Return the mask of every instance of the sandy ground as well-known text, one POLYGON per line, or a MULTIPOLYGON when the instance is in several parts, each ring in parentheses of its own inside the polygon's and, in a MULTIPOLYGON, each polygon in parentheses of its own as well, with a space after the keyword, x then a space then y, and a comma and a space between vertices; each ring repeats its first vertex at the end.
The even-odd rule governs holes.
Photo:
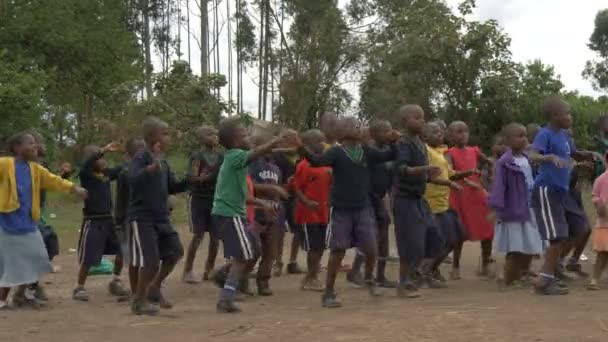
MULTIPOLYGON (((480 280, 474 275, 477 269, 479 248, 477 244, 469 244, 465 250, 463 262, 463 280, 450 282, 448 290, 423 290, 423 298, 411 300, 397 299, 393 290, 387 290, 381 299, 370 299, 366 291, 348 286, 342 274, 338 283, 339 298, 343 301, 344 308, 331 310, 321 308, 319 294, 299 291, 300 276, 285 276, 271 280, 276 296, 268 298, 251 298, 241 305, 244 312, 237 315, 221 315, 214 312, 218 290, 211 284, 187 285, 180 282, 181 263, 167 283, 166 293, 176 306, 157 317, 140 317, 130 314, 127 304, 115 302, 107 293, 108 277, 93 277, 87 285, 92 299, 89 303, 74 302, 71 298, 77 268, 75 255, 58 256, 55 263, 63 268, 60 273, 49 275, 45 280, 47 289, 52 299, 48 307, 39 311, 23 310, 0 312, 0 342, 30 342, 34 341, 63 342, 127 341, 132 342, 173 341, 178 342, 211 341, 350 341, 448 341, 452 342, 463 341, 606 341, 608 337, 608 310, 605 291, 587 292, 582 280, 572 284, 570 296, 554 298, 535 296, 530 289, 505 291, 498 288, 496 282, 480 280)), ((396 278, 397 264, 388 266, 389 275, 396 278)), ((201 270, 204 251, 203 247, 196 263, 201 270)), ((584 266, 590 272, 591 261, 584 266)))

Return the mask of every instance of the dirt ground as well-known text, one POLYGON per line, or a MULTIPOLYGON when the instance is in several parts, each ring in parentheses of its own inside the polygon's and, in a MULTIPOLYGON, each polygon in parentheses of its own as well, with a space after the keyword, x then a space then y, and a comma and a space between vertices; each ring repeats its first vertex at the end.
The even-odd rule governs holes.
MULTIPOLYGON (((606 292, 587 292, 582 280, 571 286, 572 293, 568 296, 557 298, 535 296, 530 289, 506 291, 498 289, 496 282, 480 280, 474 275, 478 266, 479 250, 478 244, 469 244, 465 250, 463 262, 463 280, 450 282, 448 290, 423 290, 423 298, 411 300, 397 299, 393 290, 387 290, 381 299, 370 299, 366 291, 349 286, 341 274, 337 289, 345 307, 331 310, 321 308, 319 294, 299 291, 300 276, 285 276, 271 280, 276 296, 268 298, 252 298, 241 304, 244 313, 236 315, 221 315, 214 312, 218 290, 211 284, 187 285, 180 282, 181 263, 167 283, 166 294, 175 303, 175 308, 157 317, 140 317, 130 314, 127 304, 115 302, 107 293, 108 277, 93 277, 87 285, 92 299, 89 303, 74 302, 71 298, 71 290, 74 285, 77 265, 75 255, 62 255, 54 262, 62 268, 60 273, 50 275, 45 279, 47 290, 52 298, 49 306, 39 311, 21 310, 0 313, 0 342, 30 342, 34 341, 65 342, 125 341, 134 342, 167 341, 191 342, 208 341, 308 341, 415 341, 419 342, 442 341, 456 342, 461 341, 605 341, 608 337, 608 309, 606 305, 606 292)), ((388 268, 390 275, 396 279, 397 265, 392 263, 388 268)), ((203 247, 197 262, 201 270, 204 251, 203 247)), ((584 267, 590 272, 590 261, 584 267)))

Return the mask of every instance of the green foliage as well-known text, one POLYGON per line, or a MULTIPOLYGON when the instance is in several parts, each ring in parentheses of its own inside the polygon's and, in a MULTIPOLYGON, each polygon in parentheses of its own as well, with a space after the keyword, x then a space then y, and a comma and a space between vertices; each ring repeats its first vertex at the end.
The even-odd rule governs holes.
POLYGON ((598 54, 599 59, 597 60, 587 61, 583 76, 592 81, 594 88, 598 90, 608 90, 608 9, 605 9, 598 12, 595 19, 595 28, 590 38, 590 41, 588 45, 590 49, 598 54))

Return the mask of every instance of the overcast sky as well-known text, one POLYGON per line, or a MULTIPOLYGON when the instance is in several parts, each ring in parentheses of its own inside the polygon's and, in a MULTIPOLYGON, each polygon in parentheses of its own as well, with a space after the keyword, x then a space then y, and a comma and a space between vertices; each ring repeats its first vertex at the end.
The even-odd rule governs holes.
MULTIPOLYGON (((511 50, 516 61, 523 62, 540 59, 546 64, 553 64, 567 90, 576 90, 585 95, 599 95, 592 88, 591 83, 581 77, 581 73, 587 60, 595 58, 593 52, 588 49, 587 44, 594 27, 594 17, 601 8, 608 8, 608 0, 477 0, 477 7, 473 15, 473 19, 496 19, 512 39, 511 50)), ((258 96, 257 79, 257 68, 247 71, 244 77, 244 109, 256 113, 258 96)), ((220 73, 227 75, 228 70, 227 55, 227 25, 221 27, 220 52, 220 73)), ((200 54, 196 41, 191 39, 191 63, 195 74, 200 72, 200 54)), ((220 27, 226 20, 226 0, 220 2, 220 27)), ((185 27, 182 31, 182 43, 183 59, 187 59, 185 27)), ((191 14, 191 30, 198 31, 199 18, 191 14)), ((349 84, 349 88, 355 99, 358 99, 358 84, 349 84)), ((446 0, 455 9, 460 0, 446 0)), ((191 12, 198 13, 195 3, 191 0, 191 12)), ((236 98, 236 72, 233 76, 234 92, 236 98)), ((223 90, 223 97, 228 98, 228 89, 223 90)), ((232 68, 236 69, 235 55, 232 68)), ((341 4, 348 0, 340 0, 341 4)), ((235 1, 230 1, 233 7, 235 1)), ((184 4, 188 0, 181 0, 184 4)))

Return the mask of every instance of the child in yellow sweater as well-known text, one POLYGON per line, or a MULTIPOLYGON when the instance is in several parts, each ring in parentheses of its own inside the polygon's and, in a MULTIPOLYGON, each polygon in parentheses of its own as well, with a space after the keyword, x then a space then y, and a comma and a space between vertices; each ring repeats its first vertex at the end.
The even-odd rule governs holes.
POLYGON ((11 287, 19 287, 13 300, 15 305, 29 305, 38 306, 42 304, 35 296, 31 289, 26 288, 27 284, 38 282, 43 275, 51 271, 49 260, 42 237, 37 227, 40 216, 40 196, 41 190, 71 192, 81 197, 86 197, 86 191, 66 180, 49 172, 46 168, 35 162, 37 155, 36 143, 34 137, 28 133, 18 133, 9 139, 9 150, 13 156, 0 158, 0 310, 8 308, 8 295, 11 287))

